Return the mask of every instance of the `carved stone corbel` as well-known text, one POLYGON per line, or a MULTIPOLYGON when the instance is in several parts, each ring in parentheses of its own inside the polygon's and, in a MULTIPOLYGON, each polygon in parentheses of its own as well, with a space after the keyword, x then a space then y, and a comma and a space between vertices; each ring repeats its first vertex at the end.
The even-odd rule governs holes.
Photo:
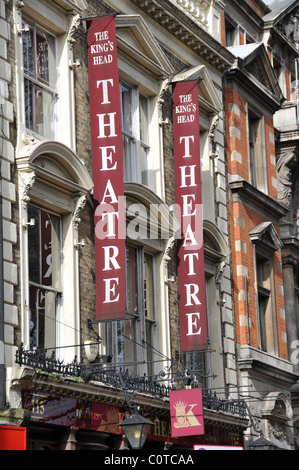
POLYGON ((289 256, 284 256, 282 259, 282 264, 283 266, 286 265, 296 266, 297 264, 297 260, 291 255, 287 255, 289 256))
POLYGON ((87 195, 81 195, 83 196, 79 197, 75 204, 75 206, 73 214, 73 220, 74 228, 77 229, 78 229, 78 225, 79 225, 81 221, 80 214, 86 205, 88 199, 87 195))
POLYGON ((209 136, 210 146, 210 156, 211 160, 212 158, 214 159, 219 157, 219 153, 217 147, 217 145, 215 141, 215 129, 217 128, 220 118, 220 116, 219 115, 215 115, 212 120, 212 122, 209 131, 208 138, 209 136))
POLYGON ((214 138, 214 132, 219 123, 220 117, 219 115, 215 115, 212 120, 212 123, 209 130, 209 137, 212 142, 213 142, 214 138))
POLYGON ((34 172, 22 172, 18 175, 20 175, 20 182, 19 186, 21 202, 23 208, 26 209, 27 205, 30 201, 29 193, 35 182, 36 178, 36 176, 34 172))
POLYGON ((223 276, 225 269, 228 264, 227 259, 225 259, 218 264, 216 270, 215 280, 215 284, 217 289, 217 303, 222 307, 225 303, 223 292, 221 288, 221 285, 223 276))
POLYGON ((74 44, 76 41, 75 34, 78 30, 80 26, 81 22, 81 19, 79 14, 73 17, 71 26, 68 34, 67 41, 70 49, 72 49, 74 44))
POLYGON ((23 1, 21 0, 17 0, 16 3, 16 9, 19 15, 20 13, 21 15, 22 9, 23 9, 25 5, 23 1))

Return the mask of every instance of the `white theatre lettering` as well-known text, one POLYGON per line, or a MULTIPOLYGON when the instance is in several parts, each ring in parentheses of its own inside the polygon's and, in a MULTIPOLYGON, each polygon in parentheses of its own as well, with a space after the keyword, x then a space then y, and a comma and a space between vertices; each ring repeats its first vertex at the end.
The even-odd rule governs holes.
MULTIPOLYGON (((188 224, 184 234, 184 239, 183 246, 187 249, 194 249, 198 250, 199 244, 196 238, 194 227, 196 227, 196 216, 197 212, 195 203, 196 199, 196 194, 184 194, 181 196, 182 200, 182 217, 188 217, 188 224)), ((181 174, 181 188, 197 187, 195 165, 180 166, 181 174)), ((185 285, 186 293, 186 302, 185 307, 191 307, 195 305, 202 305, 198 297, 199 291, 199 286, 195 283, 190 283, 185 285)), ((194 313, 186 313, 188 325, 188 329, 187 336, 201 334, 201 327, 198 326, 198 320, 200 319, 200 315, 199 311, 194 313)), ((194 258, 198 259, 198 253, 196 252, 184 254, 184 261, 187 260, 188 268, 188 276, 196 276, 196 272, 194 270, 194 258)), ((183 158, 192 158, 190 144, 194 142, 194 136, 182 136, 179 142, 184 144, 184 153, 183 158)), ((194 108, 191 103, 187 109, 194 110, 194 108)), ((177 112, 181 112, 181 106, 176 108, 177 112)), ((185 100, 190 101, 189 95, 187 95, 185 100)), ((185 225, 183 221, 183 226, 185 225)))
POLYGON ((175 157, 177 164, 177 178, 176 187, 177 197, 176 201, 180 209, 182 242, 179 253, 180 261, 179 269, 181 301, 180 309, 181 323, 184 333, 181 333, 182 349, 189 350, 195 349, 205 342, 205 325, 203 321, 205 317, 205 303, 204 280, 202 217, 201 189, 200 176, 199 127, 197 118, 198 108, 196 101, 198 99, 197 84, 187 82, 176 84, 174 95, 174 120, 176 135, 175 157), (191 338, 199 338, 195 343, 191 338), (183 336, 190 339, 186 341, 183 336), (182 92, 186 90, 186 95, 182 92))
POLYGON ((96 319, 102 321, 125 318, 125 239, 123 235, 125 230, 122 141, 121 118, 116 33, 115 15, 87 18, 88 63, 89 67, 90 101, 92 152, 95 210, 95 263, 96 293, 96 319))
MULTIPOLYGON (((119 202, 110 178, 107 181, 102 199, 96 210, 96 215, 102 217, 96 226, 96 236, 100 239, 115 239, 118 234, 118 227, 117 222, 120 218, 119 209, 119 202), (107 229, 104 230, 105 225, 107 229)), ((98 114, 98 139, 104 139, 113 137, 117 137, 115 122, 116 113, 98 114)), ((116 148, 114 145, 99 147, 101 163, 100 171, 112 172, 117 170, 117 161, 116 148)), ((117 246, 112 245, 110 246, 103 246, 104 258, 104 267, 103 272, 113 270, 115 275, 115 270, 121 269, 118 259, 119 255, 119 250, 117 246)), ((112 278, 104 278, 103 280, 105 287, 104 303, 118 302, 120 294, 116 291, 119 284, 119 277, 112 278)), ((99 97, 102 105, 110 103, 110 92, 113 93, 114 85, 113 79, 97 81, 97 89, 99 89, 99 97)))

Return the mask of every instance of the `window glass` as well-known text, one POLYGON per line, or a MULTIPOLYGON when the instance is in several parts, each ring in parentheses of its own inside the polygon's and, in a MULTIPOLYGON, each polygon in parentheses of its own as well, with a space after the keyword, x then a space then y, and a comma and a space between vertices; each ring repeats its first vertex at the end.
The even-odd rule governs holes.
POLYGON ((148 99, 141 95, 139 97, 139 105, 140 127, 140 146, 141 174, 142 184, 149 186, 150 184, 148 171, 149 167, 148 156, 150 147, 149 146, 149 108, 148 99))
POLYGON ((149 171, 149 153, 150 149, 149 142, 149 99, 140 94, 138 87, 130 87, 124 84, 120 84, 120 94, 122 121, 123 144, 124 164, 124 180, 138 183, 150 186, 149 171))
POLYGON ((24 84, 25 102, 25 110, 26 128, 49 139, 54 137, 55 125, 55 116, 56 92, 55 92, 57 76, 56 65, 56 41, 54 36, 38 27, 24 20, 23 23, 23 32, 22 36, 23 42, 24 84))
POLYGON ((145 317, 150 320, 155 320, 154 299, 154 269, 153 262, 154 264, 153 256, 146 253, 144 255, 144 307, 145 317))
POLYGON ((129 246, 127 246, 126 249, 126 311, 131 314, 138 314, 137 289, 137 249, 129 246))
POLYGON ((117 359, 118 363, 122 364, 126 364, 127 368, 130 370, 134 369, 134 364, 136 360, 136 332, 135 334, 136 325, 135 320, 118 320, 117 323, 117 359), (130 365, 132 365, 132 369, 130 369, 130 365))
POLYGON ((35 347, 46 348, 54 347, 56 343, 56 328, 57 312, 61 290, 61 259, 60 236, 60 218, 54 215, 33 206, 29 206, 28 211, 28 217, 32 224, 28 226, 28 244, 29 266, 29 293, 30 315, 30 344, 31 348, 35 347))
POLYGON ((251 184, 257 188, 267 194, 266 160, 265 147, 264 122, 263 117, 255 116, 249 113, 248 120, 249 143, 249 147, 250 169, 250 180, 251 184))
POLYGON ((130 371, 136 370, 137 364, 143 362, 145 369, 147 363, 147 374, 152 374, 153 360, 152 348, 149 345, 154 345, 156 291, 155 290, 155 256, 145 252, 143 246, 136 246, 126 245, 126 307, 127 313, 132 316, 124 320, 118 320, 112 328, 108 325, 107 334, 112 336, 110 345, 108 340, 107 346, 110 354, 117 356, 117 360, 121 365, 123 362, 130 371), (117 335, 114 340, 113 335, 117 335))
POLYGON ((272 313, 271 304, 271 264, 269 259, 264 259, 257 256, 256 261, 256 272, 257 282, 259 318, 260 340, 260 346, 263 351, 269 352, 269 344, 271 344, 270 338, 273 325, 272 313))
MULTIPOLYGON (((155 318, 155 297, 154 274, 154 258, 151 254, 144 253, 144 274, 143 278, 144 286, 144 311, 145 319, 146 337, 146 341, 149 345, 153 345, 154 341, 153 335, 153 331, 155 318)), ((154 357, 152 348, 147 345, 147 352, 148 374, 151 375, 153 374, 153 363, 154 357)))

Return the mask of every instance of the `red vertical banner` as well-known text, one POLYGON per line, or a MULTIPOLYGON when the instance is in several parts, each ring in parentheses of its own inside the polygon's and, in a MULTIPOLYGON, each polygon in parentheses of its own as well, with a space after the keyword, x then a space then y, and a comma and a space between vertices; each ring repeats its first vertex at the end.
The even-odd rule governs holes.
POLYGON ((100 321, 121 318, 125 317, 125 223, 124 200, 123 169, 122 134, 117 52, 115 15, 87 19, 88 33, 87 37, 88 43, 89 77, 90 93, 90 111, 92 146, 95 212, 95 252, 96 274, 96 319, 100 321))
POLYGON ((201 435, 205 434, 204 427, 203 407, 202 394, 202 389, 191 389, 187 390, 172 391, 169 393, 172 435, 174 437, 197 435, 201 435))
POLYGON ((202 350, 207 347, 207 328, 204 261, 203 240, 203 219, 201 185, 200 150, 199 112, 198 99, 198 81, 193 81, 175 83, 173 87, 173 107, 174 141, 175 183, 177 218, 181 223, 181 232, 178 236, 179 242, 178 256, 179 260, 178 271, 178 281, 180 312, 180 331, 181 351, 191 351, 202 350))

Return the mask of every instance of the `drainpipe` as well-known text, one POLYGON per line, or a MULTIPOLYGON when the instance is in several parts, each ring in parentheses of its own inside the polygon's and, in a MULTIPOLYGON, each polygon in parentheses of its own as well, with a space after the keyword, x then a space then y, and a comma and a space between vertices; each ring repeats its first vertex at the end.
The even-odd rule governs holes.
POLYGON ((1 193, 0 196, 0 411, 3 411, 7 409, 6 398, 6 381, 5 358, 5 353, 4 330, 4 279, 3 256, 3 230, 2 207, 2 189, 1 166, 1 159, 0 164, 1 193))

